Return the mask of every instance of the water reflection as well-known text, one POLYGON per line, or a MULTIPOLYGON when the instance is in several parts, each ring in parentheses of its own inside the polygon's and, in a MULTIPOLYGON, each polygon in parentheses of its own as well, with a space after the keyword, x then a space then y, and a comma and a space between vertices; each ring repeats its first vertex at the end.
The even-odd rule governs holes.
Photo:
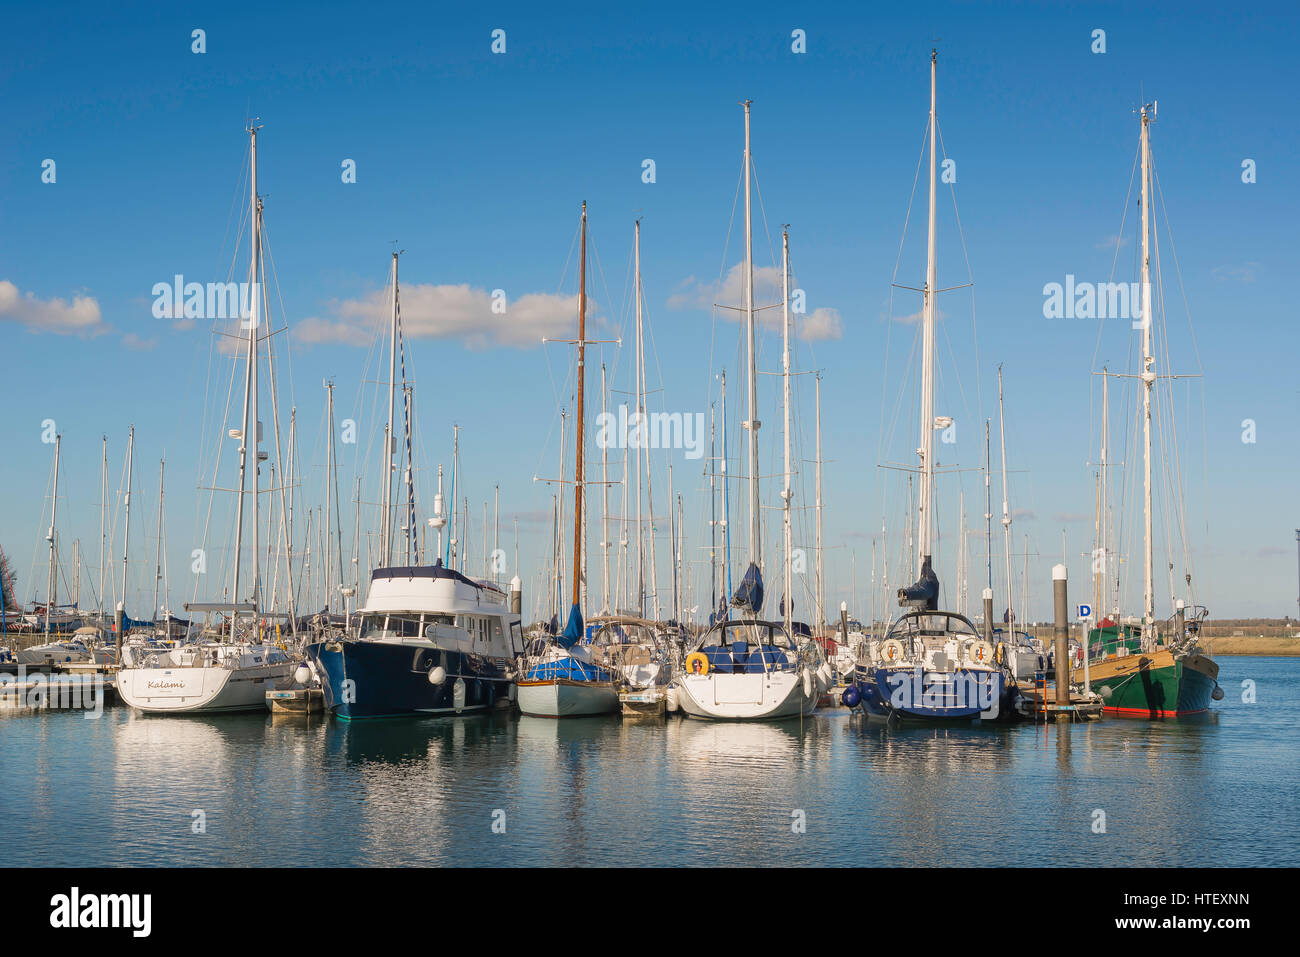
POLYGON ((149 716, 110 707, 98 721, 58 711, 5 716, 0 762, 0 830, 9 835, 8 864, 264 865, 293 864, 767 865, 1228 864, 1257 865, 1300 863, 1300 842, 1292 827, 1300 785, 1300 762, 1289 717, 1300 703, 1300 661, 1249 662, 1260 704, 1229 699, 1207 720, 1171 722, 1107 719, 1099 723, 992 729, 884 728, 835 709, 785 723, 725 723, 680 719, 625 722, 616 717, 556 720, 496 714, 418 720, 341 723, 321 716, 149 716))

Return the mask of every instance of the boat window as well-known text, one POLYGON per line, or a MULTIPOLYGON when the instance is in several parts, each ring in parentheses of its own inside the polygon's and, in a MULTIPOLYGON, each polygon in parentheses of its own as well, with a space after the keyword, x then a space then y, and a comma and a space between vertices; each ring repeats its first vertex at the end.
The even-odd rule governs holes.
POLYGON ((363 639, 373 639, 397 637, 418 637, 421 633, 419 616, 382 616, 377 615, 364 617, 361 634, 363 639))

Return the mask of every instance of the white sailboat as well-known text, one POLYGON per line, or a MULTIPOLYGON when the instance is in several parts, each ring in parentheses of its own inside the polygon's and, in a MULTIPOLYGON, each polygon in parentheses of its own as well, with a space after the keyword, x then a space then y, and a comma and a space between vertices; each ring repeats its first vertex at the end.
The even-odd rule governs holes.
POLYGON ((124 703, 148 713, 202 713, 265 709, 265 693, 293 671, 294 666, 286 654, 262 639, 268 614, 262 610, 259 537, 259 465, 265 454, 259 450, 262 429, 258 416, 258 345, 262 314, 261 289, 261 241, 262 205, 257 192, 257 126, 249 125, 251 179, 250 184, 251 220, 250 309, 246 322, 248 332, 242 426, 228 433, 239 441, 239 477, 231 594, 233 603, 187 603, 186 611, 223 615, 222 624, 198 642, 143 655, 140 662, 117 672, 117 690, 124 703), (251 498, 251 579, 241 577, 245 498, 251 498), (250 472, 253 487, 247 487, 250 472))
POLYGON ((745 331, 748 361, 748 479, 750 564, 731 604, 739 609, 739 617, 719 620, 692 643, 685 661, 685 672, 674 679, 670 701, 689 717, 729 720, 765 720, 811 714, 823 693, 832 686, 833 675, 815 639, 797 635, 793 629, 790 507, 791 490, 788 235, 783 234, 783 296, 784 341, 783 360, 785 431, 785 479, 783 491, 784 571, 783 622, 763 620, 762 546, 760 516, 755 318, 753 282, 751 200, 750 101, 745 101, 744 191, 745 195, 745 331))

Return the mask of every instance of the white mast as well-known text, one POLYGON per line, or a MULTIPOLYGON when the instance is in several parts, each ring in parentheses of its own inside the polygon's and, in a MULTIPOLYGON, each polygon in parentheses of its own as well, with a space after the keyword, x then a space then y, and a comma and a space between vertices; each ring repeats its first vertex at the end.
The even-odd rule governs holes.
POLYGON ((106 525, 106 517, 108 486, 107 446, 107 436, 103 433, 102 440, 101 510, 101 542, 99 568, 98 608, 98 616, 101 626, 104 621, 104 599, 107 552, 106 525))
MULTIPOLYGON (((1018 677, 1016 656, 1013 651, 1016 643, 1015 636, 1015 616, 1013 612, 1011 565, 1011 529, 1012 519, 1008 505, 1008 483, 1006 463, 1005 436, 1005 420, 1003 404, 1002 371, 999 364, 998 373, 998 385, 1002 471, 1002 523, 1004 530, 1004 540, 1008 617, 1008 632, 1004 640, 1007 644, 1008 656, 1013 678, 1018 677)), ((1026 545, 1026 562, 1028 549, 1026 545)))
POLYGON ((120 646, 123 637, 124 623, 124 612, 127 582, 127 574, 128 564, 131 486, 133 478, 133 459, 134 425, 129 428, 127 464, 127 479, 124 500, 124 544, 120 599, 118 605, 117 625, 118 653, 117 662, 121 663, 120 646))
MULTIPOLYGON (((608 462, 608 442, 602 442, 602 532, 600 545, 602 553, 603 574, 602 587, 602 612, 608 613, 610 609, 610 561, 609 550, 611 543, 609 539, 608 462)), ((608 422, 608 398, 605 362, 601 363, 602 422, 608 422)))
POLYGON ((385 434, 383 474, 384 478, 383 501, 384 513, 382 522, 381 545, 382 566, 387 567, 391 562, 392 526, 392 484, 394 467, 393 458, 396 443, 394 429, 398 299, 398 258, 400 254, 396 249, 392 255, 393 290, 391 304, 390 333, 390 359, 388 401, 388 416, 385 434))
POLYGON ((820 373, 815 375, 816 421, 816 498, 815 507, 816 529, 816 602, 815 627, 821 629, 826 623, 825 613, 823 532, 822 517, 823 500, 822 495, 822 465, 821 428, 820 373))
POLYGON ((1100 471, 1100 514, 1099 518, 1101 525, 1101 570, 1102 588, 1100 594, 1102 600, 1098 602, 1098 612, 1103 615, 1109 594, 1108 566, 1109 537, 1107 472, 1108 464, 1108 373, 1104 366, 1103 372, 1102 432, 1100 471))
POLYGON ((960 494, 959 503, 959 531, 958 572, 959 580, 958 609, 963 615, 967 613, 968 577, 967 546, 966 518, 964 502, 964 489, 960 494))
MULTIPOLYGON (((557 494, 554 546, 554 567, 556 614, 559 620, 564 621, 563 588, 563 546, 564 494, 557 494)), ((560 450, 560 469, 561 483, 565 474, 567 430, 567 411, 562 409, 560 414, 562 419, 560 450)))
POLYGON ((251 443, 252 457, 252 533, 253 581, 251 593, 252 603, 256 606, 259 598, 258 513, 258 449, 260 438, 258 399, 258 329, 261 313, 261 304, 259 300, 261 204, 257 194, 257 127, 250 125, 250 162, 251 246, 249 314, 245 320, 249 332, 246 359, 245 394, 239 453, 239 479, 236 524, 236 536, 231 601, 239 604, 242 598, 240 586, 244 504, 248 491, 249 452, 251 443))
POLYGON ((326 380, 323 385, 327 393, 327 429, 328 433, 327 446, 326 502, 325 509, 326 530, 325 537, 326 544, 325 553, 325 581, 327 585, 325 597, 325 610, 328 614, 332 608, 333 589, 330 585, 332 580, 333 492, 331 478, 334 469, 333 420, 333 384, 326 380))
POLYGON ((165 458, 160 460, 160 476, 156 547, 155 588, 154 586, 152 619, 156 624, 159 608, 159 587, 162 577, 163 513, 165 458))
POLYGON ((642 502, 642 443, 640 438, 645 428, 643 395, 642 332, 642 304, 640 292, 640 263, 639 218, 634 226, 634 298, 636 345, 634 357, 636 365, 634 373, 637 430, 636 473, 636 607, 638 616, 645 617, 645 589, 642 502))
POLYGON ((1154 644, 1155 636, 1153 567, 1151 409, 1152 390, 1156 379, 1151 338, 1152 310, 1150 279, 1149 226, 1149 194, 1150 162, 1149 126, 1151 118, 1145 105, 1141 109, 1141 164, 1142 168, 1141 205, 1142 244, 1141 253, 1143 392, 1144 506, 1144 590, 1143 647, 1149 650, 1154 644))
POLYGON ((934 340, 936 277, 936 75, 937 51, 932 51, 931 70, 931 102, 929 118, 929 185, 926 282, 923 294, 923 345, 920 418, 921 442, 919 451, 921 462, 918 519, 917 556, 921 567, 931 558, 932 505, 934 473, 933 447, 934 411, 934 340))
POLYGON ((51 525, 47 536, 49 543, 49 565, 44 626, 45 637, 48 639, 50 632, 50 619, 54 609, 54 596, 56 584, 56 535, 58 484, 60 464, 61 434, 56 434, 54 462, 54 474, 51 525))
MULTIPOLYGON (((638 379, 639 434, 642 440, 638 444, 638 463, 642 460, 642 446, 644 446, 644 470, 648 531, 648 560, 650 576, 650 590, 653 597, 653 618, 658 621, 661 617, 660 596, 657 585, 657 560, 652 478, 648 439, 649 429, 645 407, 645 399, 647 378, 645 371, 646 352, 644 342, 643 298, 641 281, 639 227, 640 223, 637 219, 635 238, 635 279, 638 379)), ((641 497, 638 490, 638 506, 641 497)))
POLYGON ((620 548, 615 602, 619 608, 627 609, 631 608, 630 591, 631 587, 630 576, 630 566, 628 557, 629 537, 628 530, 629 456, 628 443, 623 442, 623 463, 621 489, 620 539, 618 543, 620 548))
POLYGON ((453 425, 453 453, 451 494, 448 502, 449 512, 448 518, 449 524, 449 531, 447 551, 447 566, 453 568, 458 567, 457 562, 460 530, 455 498, 458 477, 460 472, 459 465, 459 425, 453 425))
POLYGON ((745 260, 744 271, 747 356, 748 418, 744 425, 748 433, 750 546, 750 558, 761 570, 762 564, 761 520, 759 494, 759 458, 757 434, 761 424, 757 416, 757 388, 752 247, 751 189, 750 100, 743 101, 745 125, 744 170, 745 226, 745 260))
POLYGON ((726 375, 724 369, 720 375, 720 408, 722 423, 722 434, 720 466, 719 471, 722 478, 722 516, 721 525, 723 532, 722 559, 722 578, 721 583, 725 591, 724 601, 728 609, 731 598, 730 557, 729 484, 727 473, 728 463, 726 406, 726 375))
POLYGON ((337 475, 337 459, 335 447, 334 384, 329 380, 326 384, 328 403, 328 425, 329 429, 327 491, 327 518, 333 531, 327 535, 326 563, 327 579, 330 585, 326 606, 327 610, 333 607, 333 599, 336 592, 341 602, 344 583, 344 571, 342 555, 342 533, 337 475), (333 567, 336 558, 337 568, 333 567), (330 546, 336 551, 331 553, 330 546), (331 569, 337 573, 331 575, 331 569))
POLYGON ((781 493, 782 502, 784 577, 783 620, 787 633, 791 631, 793 598, 792 545, 792 535, 790 509, 793 494, 791 484, 790 387, 790 360, 789 265, 788 230, 783 227, 782 294, 783 320, 783 356, 782 360, 784 484, 781 493))
POLYGON ((668 471, 667 495, 669 508, 670 573, 672 600, 672 618, 675 622, 679 621, 679 592, 678 569, 679 548, 677 538, 677 528, 673 480, 672 475, 672 465, 668 464, 668 471))

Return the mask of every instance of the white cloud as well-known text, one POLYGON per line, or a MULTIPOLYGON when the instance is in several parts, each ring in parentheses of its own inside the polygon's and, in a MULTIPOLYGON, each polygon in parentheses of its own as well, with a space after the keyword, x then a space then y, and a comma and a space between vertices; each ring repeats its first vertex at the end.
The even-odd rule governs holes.
MULTIPOLYGON (((574 336, 576 332, 578 297, 531 292, 513 300, 507 296, 505 313, 494 313, 492 292, 465 284, 447 285, 427 284, 405 284, 401 286, 400 305, 403 334, 410 338, 456 339, 471 349, 499 347, 529 348, 539 345, 544 337, 574 336)), ((328 319, 316 316, 299 321, 293 328, 294 339, 306 344, 325 343, 368 345, 377 331, 391 320, 391 292, 379 289, 361 298, 330 302, 328 319)), ((596 303, 588 298, 587 322, 592 329, 600 322, 596 303)))
MULTIPOLYGON (((743 263, 736 263, 721 281, 702 282, 691 276, 679 283, 667 302, 669 309, 711 309, 716 305, 734 307, 744 306, 743 263)), ((797 338, 810 341, 841 338, 843 331, 842 317, 836 308, 823 306, 793 319, 797 338)), ((781 303, 781 268, 774 266, 754 268, 754 308, 781 303)), ((780 330, 781 309, 765 309, 757 314, 760 327, 780 330)), ((719 315, 731 321, 739 321, 741 313, 734 308, 719 310, 719 315)), ((793 281, 792 288, 799 288, 793 281)))
POLYGON ((122 338, 123 345, 134 351, 152 351, 157 345, 159 340, 156 336, 145 339, 134 333, 125 333, 122 338))
POLYGON ((1240 264, 1227 264, 1214 267, 1211 271, 1211 275, 1218 281, 1231 281, 1247 283, 1255 282, 1257 271, 1261 265, 1257 262, 1251 261, 1240 264))
POLYGON ((57 297, 42 301, 30 292, 24 294, 9 280, 0 280, 0 319, 18 322, 34 332, 51 332, 63 335, 97 336, 109 331, 109 327, 103 320, 98 303, 94 297, 78 295, 70 302, 57 297))

